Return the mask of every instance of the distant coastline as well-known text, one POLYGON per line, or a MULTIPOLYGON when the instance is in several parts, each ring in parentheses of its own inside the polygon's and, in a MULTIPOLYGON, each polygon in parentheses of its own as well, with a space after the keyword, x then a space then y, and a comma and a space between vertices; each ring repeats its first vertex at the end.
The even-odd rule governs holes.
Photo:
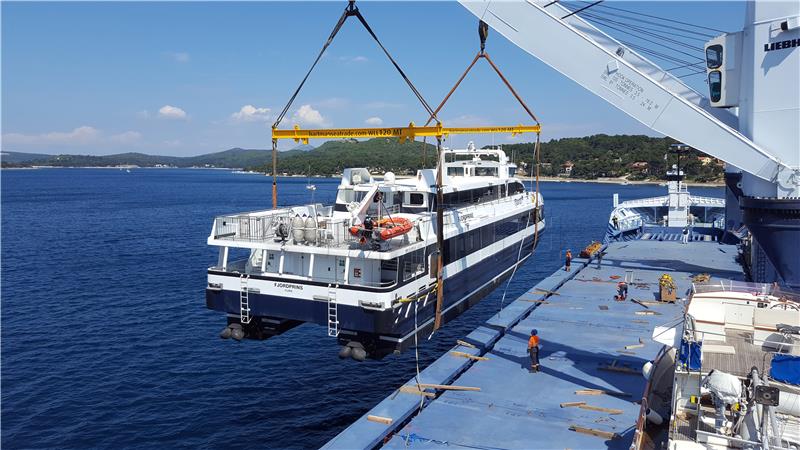
MULTIPOLYGON (((543 177, 539 176, 539 181, 569 183, 571 182, 584 183, 617 184, 622 185, 626 184, 633 185, 657 185, 666 184, 666 180, 627 180, 623 178, 605 178, 589 179, 577 178, 555 177, 543 177)), ((685 181, 684 184, 688 186, 713 187, 723 187, 725 184, 721 181, 709 181, 705 182, 685 181)), ((519 177, 527 181, 534 179, 533 177, 519 177)))
MULTIPOLYGON (((666 172, 678 163, 687 176, 687 185, 720 186, 724 173, 724 163, 694 150, 683 155, 680 160, 667 154, 674 139, 632 135, 593 135, 588 137, 555 139, 541 144, 540 156, 534 155, 535 145, 531 143, 507 144, 501 147, 517 165, 520 173, 533 173, 533 160, 538 162, 541 179, 553 182, 586 182, 620 184, 660 184, 665 182, 666 172)), ((304 146, 278 153, 277 172, 283 176, 307 177, 312 176, 334 177, 348 167, 364 167, 372 173, 382 174, 390 171, 399 176, 415 176, 419 167, 434 167, 436 163, 436 146, 417 141, 400 143, 392 139, 378 138, 360 141, 351 139, 327 141, 318 147, 304 146)), ((226 170, 272 174, 272 154, 271 150, 234 148, 224 151, 194 156, 163 156, 129 152, 111 155, 39 154, 0 151, 0 165, 5 168, 34 167, 100 168, 137 170, 141 168, 188 168, 226 170)))
MULTIPOLYGON (((102 166, 26 166, 24 167, 2 167, 2 170, 25 170, 48 169, 94 169, 117 170, 156 170, 169 169, 192 170, 217 170, 230 171, 235 174, 248 175, 264 175, 263 172, 246 170, 242 168, 214 167, 142 167, 132 166, 124 167, 102 166)), ((545 182, 568 183, 590 183, 628 185, 663 185, 667 182, 663 180, 627 180, 623 178, 600 178, 594 179, 563 177, 540 176, 538 181, 545 182)), ((725 187, 724 181, 717 181, 700 182, 694 181, 684 181, 685 186, 706 187, 725 187)), ((279 178, 302 178, 308 176, 303 174, 280 174, 279 178)), ((337 178, 341 175, 333 176, 315 175, 311 174, 312 178, 337 178)), ((522 181, 534 181, 535 177, 519 176, 522 181)), ((381 179, 383 175, 372 173, 375 178, 381 179)), ((408 178, 411 176, 398 176, 398 178, 408 178)), ((264 176, 271 177, 270 173, 264 176)))

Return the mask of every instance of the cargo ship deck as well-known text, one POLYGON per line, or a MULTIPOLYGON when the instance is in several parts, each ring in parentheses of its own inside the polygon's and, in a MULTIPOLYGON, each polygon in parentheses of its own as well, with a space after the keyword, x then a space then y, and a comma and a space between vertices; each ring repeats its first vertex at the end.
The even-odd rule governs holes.
POLYGON ((337 449, 464 447, 469 448, 628 448, 633 440, 646 381, 641 374, 642 365, 656 356, 662 345, 651 340, 653 328, 682 320, 685 293, 691 288, 692 276, 705 272, 715 279, 744 279, 736 246, 701 240, 682 245, 679 234, 666 230, 637 240, 611 243, 605 248, 600 269, 595 260, 574 258, 570 273, 560 269, 531 288, 461 340, 469 345, 458 344, 420 373, 419 383, 472 389, 466 390, 426 388, 421 394, 413 377, 330 441, 322 448, 337 449), (659 276, 668 272, 677 284, 679 300, 675 303, 658 303, 659 276), (527 342, 532 328, 539 329, 541 372, 530 374, 527 342), (629 277, 628 301, 614 301, 617 282, 629 277))

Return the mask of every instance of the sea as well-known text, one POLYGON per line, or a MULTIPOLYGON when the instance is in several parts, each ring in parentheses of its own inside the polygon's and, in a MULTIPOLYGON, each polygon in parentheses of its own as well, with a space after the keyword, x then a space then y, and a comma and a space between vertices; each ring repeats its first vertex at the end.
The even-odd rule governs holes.
MULTIPOLYGON (((270 208, 272 179, 260 175, 238 174, 228 170, 172 169, 39 169, 0 171, 2 226, 0 368, 2 411, 0 435, 2 448, 315 448, 321 446, 414 375, 416 362, 414 351, 376 361, 339 360, 337 342, 320 326, 306 324, 268 341, 231 341, 218 338, 226 318, 205 308, 206 268, 216 263, 216 252, 205 244, 215 215, 270 208)), ((565 249, 574 252, 603 237, 615 192, 623 200, 664 194, 666 188, 655 185, 626 185, 546 182, 539 185, 545 199, 547 229, 533 257, 505 284, 419 345, 419 365, 423 369, 501 307, 562 266, 565 249)), ((311 202, 306 178, 279 179, 279 203, 287 205, 311 202)), ((332 203, 339 180, 316 178, 315 202, 332 203)), ((723 197, 722 188, 691 188, 694 194, 723 197)))

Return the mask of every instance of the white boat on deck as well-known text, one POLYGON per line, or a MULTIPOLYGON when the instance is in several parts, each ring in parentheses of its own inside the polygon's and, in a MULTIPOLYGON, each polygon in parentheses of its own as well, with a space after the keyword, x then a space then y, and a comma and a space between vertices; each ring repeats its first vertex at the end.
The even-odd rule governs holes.
POLYGON ((656 233, 673 232, 666 234, 679 235, 682 229, 688 227, 691 239, 718 240, 725 229, 725 199, 691 195, 684 181, 684 172, 673 165, 673 169, 667 172, 667 195, 663 196, 629 200, 620 202, 618 194, 614 194, 613 204, 614 209, 609 217, 606 241, 636 239, 647 233, 656 233))
MULTIPOLYGON (((365 168, 344 169, 334 205, 315 204, 216 217, 207 244, 220 248, 217 264, 208 269, 207 307, 227 314, 229 326, 223 332, 223 337, 262 339, 283 332, 305 321, 321 325, 343 345, 342 356, 377 357, 407 348, 418 334, 427 336, 433 326, 435 316, 437 260, 436 169, 421 169, 414 178, 398 179, 388 172, 382 181, 374 180, 365 168)), ((545 227, 542 198, 537 192, 529 192, 516 176, 516 167, 500 148, 477 149, 471 144, 464 150, 442 150, 443 178, 443 288, 442 323, 454 318, 485 296, 529 257, 545 227)))
POLYGON ((645 375, 652 382, 648 400, 648 426, 653 442, 671 450, 695 449, 800 449, 800 324, 800 296, 777 289, 774 285, 721 280, 708 284, 695 284, 687 304, 684 320, 677 326, 656 328, 653 339, 667 345, 655 363, 645 368, 645 375))

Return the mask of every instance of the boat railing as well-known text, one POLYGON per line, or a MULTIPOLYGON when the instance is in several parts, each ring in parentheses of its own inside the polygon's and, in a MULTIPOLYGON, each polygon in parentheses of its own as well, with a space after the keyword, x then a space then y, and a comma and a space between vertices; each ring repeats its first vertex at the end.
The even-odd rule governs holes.
POLYGON ((532 202, 535 194, 531 192, 526 192, 526 195, 519 197, 508 196, 494 199, 490 202, 476 203, 465 206, 458 206, 447 204, 443 204, 446 214, 444 217, 445 220, 444 225, 451 225, 459 221, 461 216, 472 213, 479 212, 486 213, 491 216, 495 212, 488 207, 503 205, 507 203, 520 202, 532 202), (446 213, 451 212, 451 214, 446 213))
POLYGON ((633 208, 647 206, 667 206, 669 197, 667 196, 661 196, 659 197, 654 197, 631 200, 628 200, 620 203, 617 208, 633 208))
POLYGON ((692 288, 693 293, 724 292, 731 292, 746 293, 758 296, 774 295, 775 287, 773 284, 765 283, 758 283, 730 280, 718 280, 717 282, 711 283, 693 283, 692 288))
POLYGON ((640 216, 635 216, 637 217, 632 217, 624 219, 618 222, 620 231, 627 231, 640 228, 644 222, 643 218, 640 216))
POLYGON ((214 223, 213 238, 218 239, 247 242, 271 242, 294 241, 294 231, 302 230, 303 236, 299 241, 304 244, 316 246, 348 246, 358 240, 348 232, 348 219, 334 219, 327 217, 316 219, 313 227, 302 226, 297 228, 292 224, 295 214, 292 210, 279 210, 266 213, 252 213, 240 215, 229 215, 216 217, 214 223))

